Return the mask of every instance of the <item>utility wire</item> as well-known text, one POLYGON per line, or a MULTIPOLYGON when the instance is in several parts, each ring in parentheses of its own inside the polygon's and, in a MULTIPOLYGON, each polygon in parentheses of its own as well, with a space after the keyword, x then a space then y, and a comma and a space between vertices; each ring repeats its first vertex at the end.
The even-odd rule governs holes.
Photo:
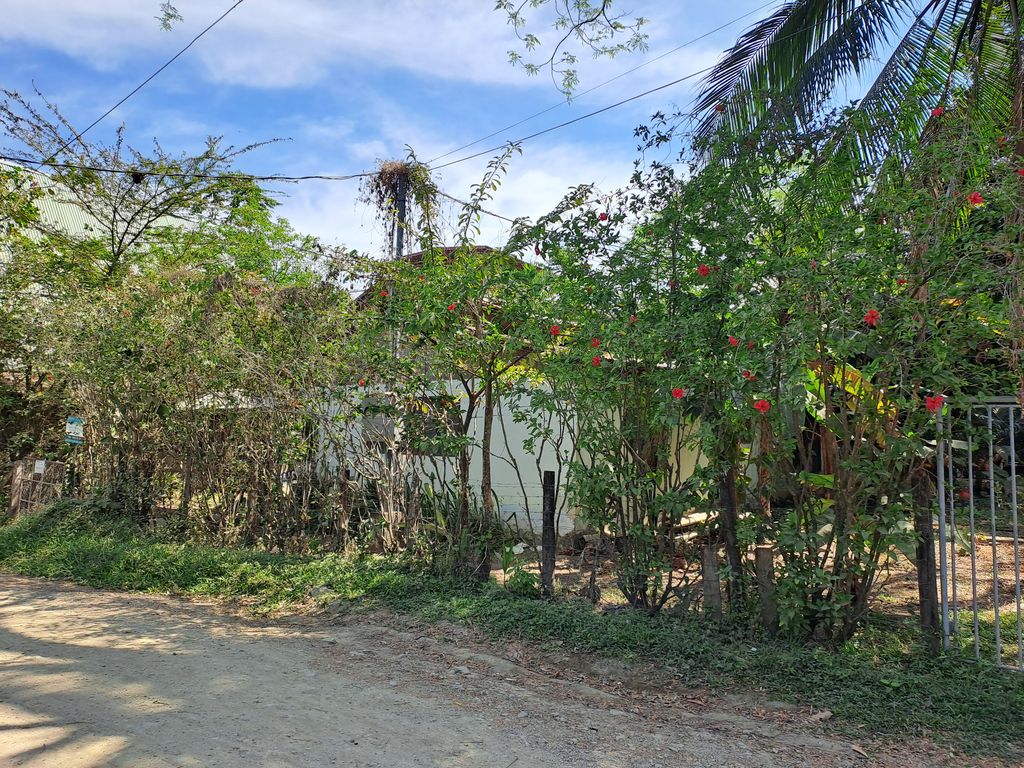
POLYGON ((188 50, 201 38, 239 6, 245 0, 236 0, 236 2, 198 34, 185 46, 141 83, 89 125, 82 131, 69 138, 54 155, 55 156, 67 149, 74 140, 81 140, 82 136, 107 117, 148 84, 188 50))
MULTIPOLYGON (((342 175, 316 174, 293 176, 280 174, 260 175, 238 174, 202 174, 179 172, 146 171, 127 168, 122 169, 53 162, 0 155, 0 159, 25 164, 49 167, 88 170, 96 172, 128 174, 143 176, 150 176, 267 181, 299 181, 314 180, 343 181, 376 175, 376 170, 342 175)), ((585 120, 699 76, 712 70, 718 65, 712 65, 636 94, 574 118, 491 148, 435 166, 427 165, 430 170, 435 171, 493 153, 510 145, 516 145, 585 120)), ((802 33, 806 28, 777 39, 786 39, 802 33)), ((696 113, 681 114, 692 118, 696 113)), ((234 7, 244 1, 239 0, 234 7)))
POLYGON ((285 181, 294 182, 312 180, 343 181, 375 175, 376 171, 370 171, 344 175, 315 174, 299 176, 290 176, 278 174, 262 175, 253 175, 238 173, 207 174, 186 172, 164 171, 148 171, 129 168, 113 168, 72 163, 63 163, 29 159, 5 155, 0 155, 0 160, 21 164, 44 167, 91 171, 101 173, 137 175, 141 177, 156 177, 260 181, 285 181))
POLYGON ((495 152, 509 145, 517 145, 529 140, 582 121, 636 100, 694 78, 713 69, 715 65, 692 72, 675 80, 623 99, 615 103, 517 139, 509 141, 495 147, 436 166, 430 166, 430 170, 435 171, 485 155, 495 152))
MULTIPOLYGON (((671 55, 710 36, 742 20, 747 17, 776 4, 778 0, 767 0, 769 1, 721 25, 635 66, 605 81, 580 92, 576 96, 583 96, 610 84, 617 80, 671 55)), ((550 112, 562 106, 566 102, 560 102, 511 124, 503 127, 483 137, 438 156, 426 162, 428 165, 469 148, 500 134, 550 112)))

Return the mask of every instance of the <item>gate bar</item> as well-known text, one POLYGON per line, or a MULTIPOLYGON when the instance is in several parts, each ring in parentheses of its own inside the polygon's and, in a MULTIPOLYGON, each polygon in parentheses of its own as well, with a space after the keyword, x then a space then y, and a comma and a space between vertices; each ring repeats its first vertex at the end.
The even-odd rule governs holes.
POLYGON ((948 485, 947 489, 949 501, 949 559, 951 583, 952 621, 952 633, 956 641, 956 648, 959 653, 960 645, 959 603, 958 598, 957 571, 957 533, 955 513, 956 506, 955 495, 954 462, 954 452, 953 425, 952 412, 947 425, 948 443, 948 455, 947 459, 948 471, 948 485))
POLYGON ((992 543, 993 569, 993 598, 994 610, 995 662, 997 667, 1002 665, 1002 657, 999 606, 999 588, 998 573, 999 565, 997 539, 996 506, 995 491, 994 458, 993 408, 990 404, 986 406, 988 433, 988 461, 989 491, 992 543))
POLYGON ((1011 497, 1011 510, 1014 547, 1014 569, 1016 608, 1017 662, 1019 667, 1024 668, 1024 643, 1022 643, 1022 617, 1021 572, 1018 526, 1017 485, 1016 451, 1015 436, 1015 406, 1009 406, 1008 413, 1010 448, 1011 497))
POLYGON ((947 652, 950 647, 950 625, 947 568, 946 496, 945 485, 945 443, 943 430, 942 409, 936 415, 937 441, 937 493, 939 505, 940 570, 941 614, 943 646, 947 652))
POLYGON ((973 407, 967 408, 968 422, 967 442, 968 446, 968 459, 967 464, 969 491, 969 513, 971 560, 971 575, 974 643, 974 654, 976 660, 980 660, 980 635, 977 578, 977 562, 975 516, 974 479, 973 472, 974 458, 973 435, 973 407))

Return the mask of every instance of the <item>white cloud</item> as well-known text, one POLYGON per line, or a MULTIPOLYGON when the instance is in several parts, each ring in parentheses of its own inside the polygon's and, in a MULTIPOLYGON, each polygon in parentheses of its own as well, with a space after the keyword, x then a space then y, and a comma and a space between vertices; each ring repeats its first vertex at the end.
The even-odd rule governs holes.
MULTIPOLYGON (((539 87, 557 94, 546 74, 531 78, 507 62, 507 50, 521 48, 512 30, 491 3, 474 0, 449 0, 443 4, 411 0, 389 0, 372 4, 337 3, 330 0, 247 0, 198 42, 186 56, 202 65, 205 77, 212 82, 270 88, 307 87, 328 81, 344 89, 347 78, 360 79, 363 68, 404 70, 422 77, 518 87, 539 87)), ((132 60, 158 52, 172 54, 221 12, 206 0, 175 0, 185 19, 169 33, 161 31, 156 21, 158 0, 105 0, 99 3, 82 0, 48 0, 45 24, 40 21, 39 0, 6 0, 0 41, 27 42, 57 50, 104 70, 112 70, 132 60)), ((640 61, 639 57, 597 60, 581 52, 579 67, 585 88, 640 61)), ((652 52, 669 48, 688 33, 668 9, 655 11, 663 18, 652 23, 652 52)), ((668 61, 646 68, 651 80, 671 65, 668 61)), ((543 20, 532 29, 547 41, 543 20)), ((707 47, 698 56, 702 60, 714 47, 707 47)))
MULTIPOLYGON (((504 51, 516 44, 513 33, 489 4, 473 0, 451 0, 443 5, 407 0, 358 5, 327 0, 248 0, 210 32, 188 53, 191 60, 201 62, 209 81, 261 87, 309 86, 330 76, 344 85, 345 67, 397 68, 425 76, 482 83, 527 84, 525 76, 507 63, 504 51)), ((156 19, 158 0, 105 0, 101 3, 78 0, 49 0, 45 23, 41 23, 38 0, 6 0, 0 40, 30 42, 77 57, 104 71, 144 54, 175 51, 218 15, 207 0, 177 0, 176 4, 186 19, 169 33, 160 31, 156 19)))

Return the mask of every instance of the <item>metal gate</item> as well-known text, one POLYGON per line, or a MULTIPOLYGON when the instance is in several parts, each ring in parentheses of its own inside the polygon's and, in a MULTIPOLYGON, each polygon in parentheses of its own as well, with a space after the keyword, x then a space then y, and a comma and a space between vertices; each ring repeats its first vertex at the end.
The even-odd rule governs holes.
POLYGON ((66 477, 66 465, 62 462, 30 458, 18 461, 13 465, 10 475, 10 490, 8 516, 14 517, 36 511, 48 506, 61 497, 66 477))
POLYGON ((1024 484, 1019 477, 1024 470, 1024 413, 1014 397, 988 399, 938 415, 937 468, 940 610, 944 647, 950 652, 991 660, 996 666, 1024 671, 1024 614, 1022 608, 1021 538, 1018 521, 1024 514, 1020 506, 1024 484))

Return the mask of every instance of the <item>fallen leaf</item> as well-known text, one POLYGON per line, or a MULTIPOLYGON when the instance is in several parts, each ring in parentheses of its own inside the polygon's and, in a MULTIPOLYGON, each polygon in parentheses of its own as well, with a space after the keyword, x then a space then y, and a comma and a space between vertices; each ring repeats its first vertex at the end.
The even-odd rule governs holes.
POLYGON ((808 718, 808 722, 814 723, 826 721, 832 717, 832 711, 824 709, 813 714, 808 718))
POLYGON ((861 756, 865 758, 869 757, 867 753, 860 747, 856 745, 852 745, 851 748, 854 752, 861 756))

